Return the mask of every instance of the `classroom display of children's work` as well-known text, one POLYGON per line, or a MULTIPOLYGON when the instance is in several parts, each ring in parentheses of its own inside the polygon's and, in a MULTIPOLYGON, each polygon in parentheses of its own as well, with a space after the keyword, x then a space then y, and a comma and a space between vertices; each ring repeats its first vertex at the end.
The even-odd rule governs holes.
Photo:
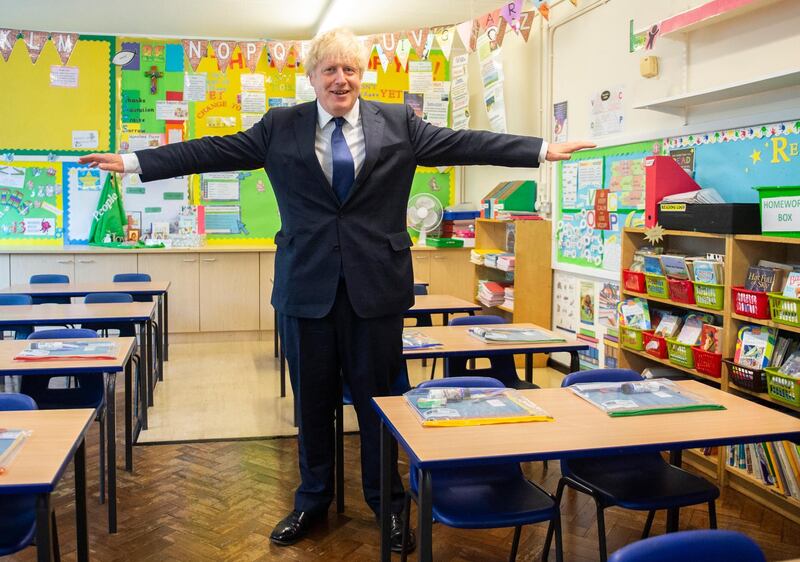
MULTIPOLYGON (((209 135, 229 135, 249 128, 272 108, 290 106, 316 98, 302 67, 303 44, 299 42, 248 42, 134 38, 60 34, 45 33, 38 59, 30 56, 24 40, 18 39, 6 61, 0 61, 0 81, 16 86, 0 91, 0 243, 27 244, 87 244, 93 219, 102 211, 101 192, 108 174, 76 163, 79 155, 94 152, 130 152, 209 135)), ((119 193, 126 216, 126 237, 134 242, 147 237, 168 243, 190 235, 189 242, 236 243, 269 244, 281 226, 276 201, 264 169, 199 175, 141 183, 137 175, 123 175, 119 193)), ((450 59, 433 45, 435 34, 430 33, 426 43, 417 47, 427 55, 423 61, 403 38, 390 56, 377 44, 373 49, 361 88, 364 99, 412 105, 424 119, 440 125, 450 124, 450 59)), ((455 203, 455 169, 418 168, 410 194, 428 193, 437 198, 444 208, 455 203)))

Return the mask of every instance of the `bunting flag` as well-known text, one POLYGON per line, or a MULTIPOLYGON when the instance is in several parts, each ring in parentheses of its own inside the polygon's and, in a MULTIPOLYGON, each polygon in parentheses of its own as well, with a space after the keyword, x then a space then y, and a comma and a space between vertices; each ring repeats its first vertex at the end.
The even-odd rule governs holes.
POLYGON ((499 24, 500 16, 500 9, 497 9, 482 16, 478 18, 479 34, 491 28, 497 28, 499 24))
POLYGON ((401 36, 400 32, 395 32, 393 33, 385 33, 380 35, 378 43, 389 61, 390 63, 393 59, 401 36))
POLYGON ((492 31, 488 32, 492 50, 502 47, 502 45, 506 31, 509 26, 505 19, 501 19, 501 20, 497 29, 493 37, 491 32, 492 31))
POLYGON ((297 63, 301 64, 305 61, 307 54, 310 48, 310 42, 306 41, 293 41, 293 46, 297 63))
POLYGON ((289 47, 285 41, 269 41, 267 44, 268 50, 272 61, 279 73, 282 72, 288 58, 289 47))
POLYGON ((247 66, 251 73, 255 72, 257 64, 262 54, 265 44, 263 41, 256 41, 252 42, 248 41, 249 42, 239 42, 238 45, 245 59, 247 66))
POLYGON ((576 7, 577 7, 577 4, 578 0, 570 0, 572 4, 576 7))
POLYGON ((418 57, 422 58, 425 54, 425 47, 427 43, 430 32, 430 28, 421 28, 419 29, 410 31, 406 34, 411 46, 418 57))
POLYGON ((0 52, 2 55, 5 62, 7 62, 19 34, 19 30, 2 28, 0 31, 0 52))
POLYGON ((449 26, 447 27, 441 27, 435 31, 435 37, 440 49, 444 55, 445 59, 449 61, 456 32, 455 26, 449 26))
POLYGON ((520 21, 520 29, 519 31, 523 38, 526 43, 529 38, 533 23, 535 15, 535 11, 531 10, 532 11, 523 12, 522 17, 520 21))
POLYGON ((504 21, 518 34, 520 25, 520 20, 522 12, 522 0, 515 0, 507 3, 500 9, 500 14, 504 21))
MULTIPOLYGON (((295 58, 295 65, 300 64, 301 60, 302 47, 301 46, 300 41, 287 41, 286 43, 287 49, 287 53, 291 53, 293 53, 295 58)), ((288 60, 289 54, 287 54, 288 60)))
POLYGON ((471 36, 473 25, 473 20, 468 20, 461 23, 456 26, 456 30, 461 41, 463 46, 470 52, 473 51, 469 47, 471 43, 471 36))
POLYGON ((468 48, 469 52, 474 52, 477 47, 477 40, 480 34, 478 21, 474 20, 473 19, 470 37, 470 42, 468 48))
MULTIPOLYGON (((398 45, 396 49, 395 54, 400 63, 402 68, 405 69, 410 55, 412 45, 408 38, 404 38, 399 40, 398 45)), ((422 48, 417 54, 421 57, 422 48)))
POLYGON ((547 0, 534 0, 535 5, 539 12, 545 19, 549 21, 549 6, 547 0))
POLYGON ((224 73, 226 71, 236 45, 236 41, 226 41, 214 40, 210 42, 211 46, 217 60, 219 70, 224 73))
POLYGON ((39 57, 48 37, 48 32, 40 31, 23 31, 23 38, 28 48, 30 58, 32 63, 35 64, 39 57))
POLYGON ((193 72, 196 72, 202 58, 207 55, 208 40, 188 40, 184 39, 182 42, 184 53, 189 62, 193 72))
POLYGON ((59 55, 63 65, 66 65, 78 41, 78 33, 52 33, 51 40, 55 47, 59 55))

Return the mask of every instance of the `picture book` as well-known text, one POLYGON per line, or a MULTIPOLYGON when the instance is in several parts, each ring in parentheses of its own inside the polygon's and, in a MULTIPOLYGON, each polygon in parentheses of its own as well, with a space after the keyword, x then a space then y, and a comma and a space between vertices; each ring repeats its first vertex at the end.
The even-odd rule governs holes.
POLYGON ((723 270, 722 263, 715 261, 698 259, 693 261, 693 277, 695 282, 714 284, 721 284, 722 282, 723 270))
POLYGON ((722 328, 707 323, 702 326, 699 345, 702 350, 712 353, 721 353, 722 328))
POLYGON ((689 274, 686 265, 686 256, 670 254, 665 254, 660 257, 663 270, 665 275, 677 279, 689 279, 689 274))
POLYGON ((554 334, 540 330, 524 328, 495 328, 476 326, 468 329, 469 334, 487 343, 536 343, 565 342, 565 339, 554 334))
POLYGON ((658 255, 653 254, 653 255, 643 255, 644 265, 644 272, 647 273, 660 275, 664 275, 664 274, 660 259, 658 255))
POLYGON ((620 325, 641 329, 651 329, 650 316, 648 308, 648 300, 640 298, 628 298, 620 301, 618 308, 620 325))
POLYGON ((787 272, 782 269, 758 266, 749 266, 744 286, 747 291, 768 292, 780 291, 787 272))
POLYGON ((767 366, 770 362, 774 348, 777 335, 777 330, 773 328, 747 325, 741 328, 738 335, 734 358, 734 362, 745 367, 756 369, 762 369, 767 366))
POLYGON ((645 271, 645 256, 658 255, 663 254, 663 248, 660 247, 644 246, 637 249, 634 253, 630 268, 630 271, 643 272, 645 271))
POLYGON ((663 337, 672 338, 678 334, 680 330, 682 319, 676 315, 667 313, 662 316, 654 331, 655 335, 663 337))
POLYGON ((779 367, 783 364, 787 357, 791 356, 798 348, 798 341, 789 337, 779 335, 777 338, 774 351, 769 366, 774 367, 779 367))
POLYGON ((112 360, 117 358, 117 344, 109 341, 98 341, 88 340, 84 341, 74 340, 59 341, 55 340, 30 341, 26 348, 15 356, 13 360, 20 361, 74 360, 112 360))
POLYGON ((796 271, 792 271, 788 273, 786 279, 785 284, 782 291, 783 296, 793 298, 797 298, 800 294, 800 272, 796 271))
POLYGON ((696 314, 688 314, 685 319, 682 327, 677 337, 677 341, 681 343, 694 346, 699 343, 704 322, 701 316, 696 314))
POLYGON ((788 357, 788 359, 779 367, 779 372, 790 377, 795 378, 800 378, 800 352, 796 351, 788 357))
POLYGON ((14 429, 0 429, 0 475, 4 472, 13 459, 22 444, 28 436, 30 432, 24 430, 14 429))
POLYGON ((403 330, 402 340, 403 342, 403 350, 408 350, 423 349, 442 346, 439 342, 434 340, 418 331, 412 330, 403 330))

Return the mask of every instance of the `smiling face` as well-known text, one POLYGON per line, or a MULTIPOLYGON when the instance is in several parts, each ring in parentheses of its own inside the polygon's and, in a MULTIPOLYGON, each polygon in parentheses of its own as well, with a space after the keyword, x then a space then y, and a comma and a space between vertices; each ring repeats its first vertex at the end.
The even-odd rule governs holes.
POLYGON ((310 82, 314 88, 317 98, 324 109, 330 114, 335 117, 343 116, 352 109, 360 93, 360 87, 362 74, 356 62, 339 60, 338 57, 329 57, 320 61, 309 75, 310 82))

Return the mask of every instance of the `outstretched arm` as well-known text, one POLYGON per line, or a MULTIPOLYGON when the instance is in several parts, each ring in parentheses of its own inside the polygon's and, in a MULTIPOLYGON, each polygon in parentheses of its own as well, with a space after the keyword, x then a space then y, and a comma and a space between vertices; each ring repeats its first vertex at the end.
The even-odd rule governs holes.
POLYGON ((574 152, 584 149, 596 148, 596 144, 585 141, 574 141, 576 142, 556 143, 549 143, 546 158, 547 161, 555 161, 568 160, 574 152))

